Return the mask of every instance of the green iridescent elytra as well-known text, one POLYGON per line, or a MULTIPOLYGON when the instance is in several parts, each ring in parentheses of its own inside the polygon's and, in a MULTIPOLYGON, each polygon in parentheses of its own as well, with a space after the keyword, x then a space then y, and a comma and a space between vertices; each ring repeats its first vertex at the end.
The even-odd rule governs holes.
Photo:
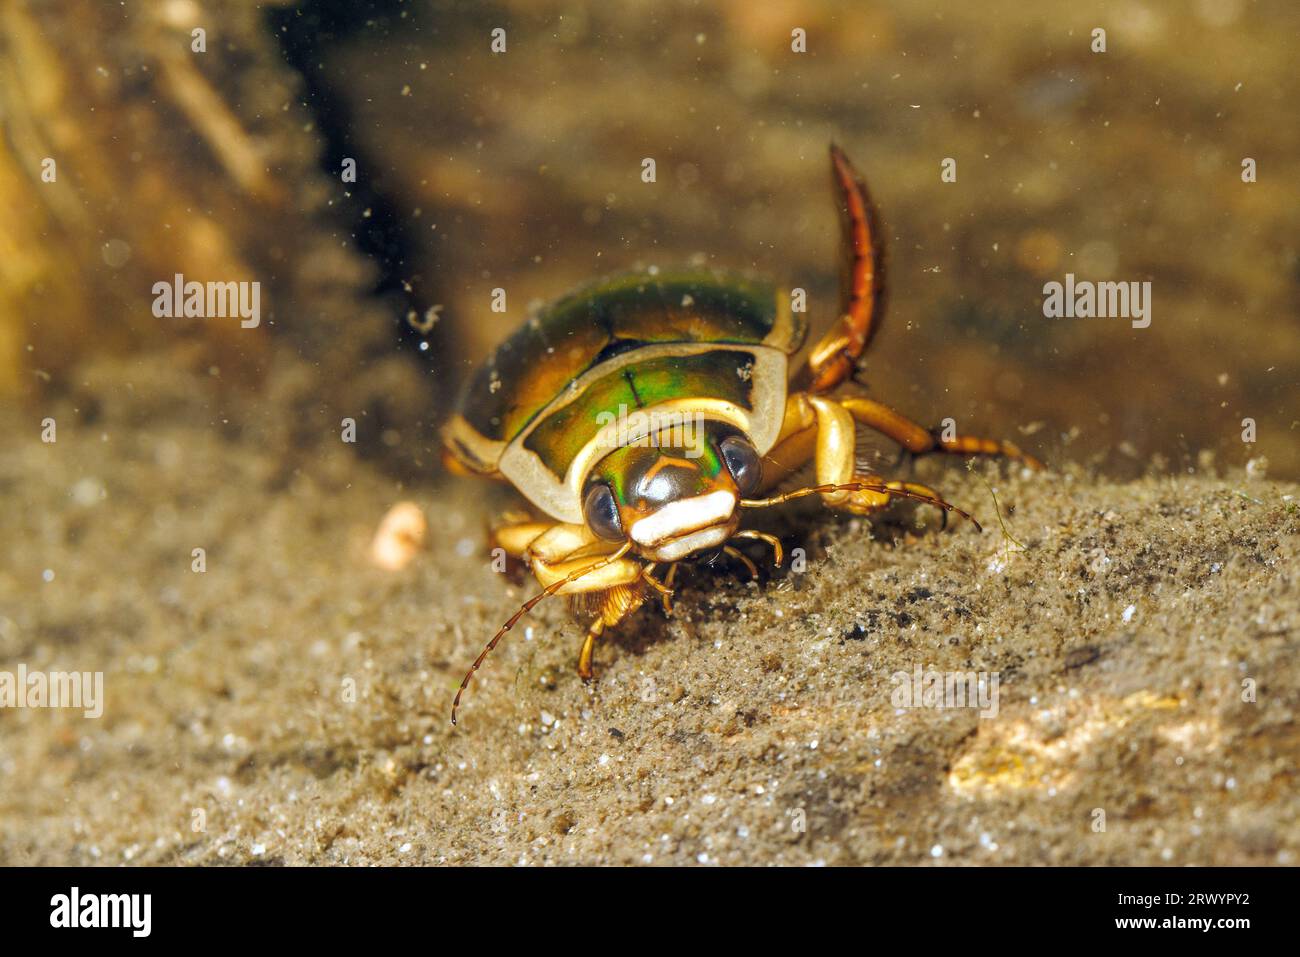
POLYGON ((652 426, 668 416, 702 415, 732 423, 750 435, 761 454, 774 442, 783 417, 789 357, 801 347, 807 325, 788 310, 788 297, 770 285, 713 271, 663 274, 640 272, 617 276, 575 292, 542 311, 507 339, 469 381, 445 436, 457 459, 475 472, 501 474, 544 511, 563 522, 583 522, 579 493, 586 474, 600 455, 619 444, 608 432, 610 421, 625 422, 631 413, 652 426))

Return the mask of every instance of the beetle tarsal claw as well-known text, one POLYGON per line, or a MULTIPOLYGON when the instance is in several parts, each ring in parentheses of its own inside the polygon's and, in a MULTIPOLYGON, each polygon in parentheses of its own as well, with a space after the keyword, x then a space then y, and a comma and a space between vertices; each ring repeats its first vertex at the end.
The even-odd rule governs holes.
POLYGON ((674 593, 673 589, 655 578, 653 572, 657 566, 653 564, 645 566, 641 574, 644 580, 649 584, 662 596, 666 599, 670 598, 674 593))

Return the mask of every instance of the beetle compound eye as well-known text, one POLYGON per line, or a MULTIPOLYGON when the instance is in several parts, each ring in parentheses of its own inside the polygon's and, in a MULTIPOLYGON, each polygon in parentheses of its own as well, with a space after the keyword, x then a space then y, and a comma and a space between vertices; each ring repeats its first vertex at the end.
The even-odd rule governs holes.
POLYGON ((622 541, 625 537, 618 509, 612 491, 608 485, 602 483, 592 485, 585 497, 583 510, 585 520, 592 533, 603 539, 613 541, 622 541))
POLYGON ((745 439, 734 435, 723 439, 719 446, 719 451, 741 494, 745 496, 752 495, 758 490, 762 476, 761 459, 754 447, 745 439))

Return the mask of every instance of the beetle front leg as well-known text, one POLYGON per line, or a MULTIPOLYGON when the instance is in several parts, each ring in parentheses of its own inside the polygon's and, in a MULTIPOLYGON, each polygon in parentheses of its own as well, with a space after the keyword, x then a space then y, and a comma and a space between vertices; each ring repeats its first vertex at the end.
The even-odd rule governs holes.
POLYGON ((605 626, 603 618, 598 618, 593 621, 588 630, 580 652, 577 667, 577 671, 582 681, 589 682, 594 678, 593 660, 595 642, 603 631, 605 626))
MULTIPOLYGON (((557 594, 570 596, 578 613, 593 615, 579 655, 577 669, 582 681, 590 681, 594 674, 592 662, 595 642, 607 628, 616 626, 645 602, 645 564, 637 559, 620 558, 575 579, 558 590, 557 594)), ((595 538, 584 526, 557 525, 529 545, 528 556, 531 568, 539 583, 547 587, 598 561, 601 556, 592 553, 593 549, 603 549, 607 555, 615 546, 595 538)))
MULTIPOLYGON (((492 546, 502 548, 512 557, 525 560, 540 584, 546 587, 595 562, 616 547, 598 539, 583 525, 549 522, 523 522, 499 527, 492 532, 492 546)), ((641 586, 650 567, 634 559, 623 558, 579 578, 558 590, 557 594, 577 599, 583 610, 594 614, 579 655, 577 671, 584 681, 591 681, 594 644, 605 629, 619 623, 644 601, 641 586)))
POLYGON ((586 607, 595 611, 596 616, 589 626, 578 658, 577 671, 583 682, 590 682, 594 676, 593 660, 595 643, 607 628, 616 626, 635 611, 646 600, 646 590, 642 587, 644 566, 641 566, 635 582, 618 585, 603 592, 584 596, 586 607))
POLYGON ((489 541, 490 548, 502 548, 508 556, 518 559, 527 559, 529 546, 543 535, 555 527, 555 522, 538 522, 530 521, 503 525, 493 529, 489 541))
MULTIPOLYGON (((597 540, 583 526, 556 524, 526 546, 526 554, 535 575, 543 585, 543 591, 529 599, 502 625, 480 653, 464 677, 452 703, 451 720, 455 725, 460 701, 477 671, 498 644, 531 609, 551 595, 563 594, 578 598, 595 592, 604 622, 616 621, 640 604, 643 599, 641 589, 628 584, 640 582, 642 562, 627 559, 632 542, 617 545, 597 540), (547 561, 548 549, 554 549, 557 554, 567 551, 567 556, 554 561, 547 561), (623 607, 621 614, 612 614, 617 607, 623 607)), ((590 654, 587 650, 587 664, 589 672, 590 654)))

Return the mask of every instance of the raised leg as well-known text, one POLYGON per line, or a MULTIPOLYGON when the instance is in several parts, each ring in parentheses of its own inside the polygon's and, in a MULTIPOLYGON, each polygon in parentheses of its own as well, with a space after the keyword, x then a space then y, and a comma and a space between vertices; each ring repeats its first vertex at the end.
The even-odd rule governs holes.
POLYGON ((666 615, 671 613, 671 600, 673 593, 671 581, 675 571, 676 563, 669 565, 666 582, 661 582, 655 577, 654 572, 658 566, 654 564, 646 566, 642 571, 642 579, 654 589, 661 597, 666 615))
POLYGON ((773 552, 774 565, 779 568, 783 562, 783 548, 779 539, 770 534, 751 529, 740 530, 733 536, 733 540, 738 539, 758 540, 763 542, 769 546, 773 552))
POLYGON ((832 144, 830 151, 832 176, 837 195, 842 229, 841 314, 838 321, 814 348, 798 380, 799 385, 815 395, 829 392, 851 376, 878 327, 883 310, 883 245, 876 231, 876 214, 865 183, 842 150, 832 144))

